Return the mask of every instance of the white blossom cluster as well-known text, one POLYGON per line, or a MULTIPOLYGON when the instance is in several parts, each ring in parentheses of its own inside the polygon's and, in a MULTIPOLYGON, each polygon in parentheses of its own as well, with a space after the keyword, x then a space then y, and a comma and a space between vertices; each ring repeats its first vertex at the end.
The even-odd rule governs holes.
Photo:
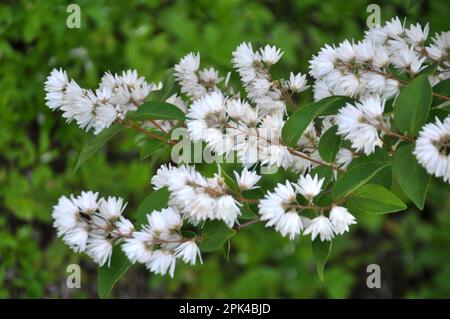
MULTIPOLYGON (((170 165, 162 165, 152 179, 152 183, 156 189, 163 187, 168 187, 170 194, 169 205, 179 210, 183 217, 194 225, 197 225, 207 220, 223 220, 230 228, 234 225, 240 215, 240 204, 233 195, 235 195, 225 183, 223 177, 218 174, 211 178, 206 178, 196 171, 194 167, 183 165, 179 167, 175 167, 170 165)), ((235 175, 242 190, 253 188, 261 177, 255 173, 244 169, 240 176, 236 171, 235 175)))
POLYGON ((311 235, 312 241, 319 235, 321 241, 331 241, 335 235, 340 235, 349 230, 349 226, 356 223, 354 216, 344 207, 334 205, 330 208, 329 217, 324 214, 325 209, 315 205, 315 199, 322 191, 324 179, 319 179, 317 175, 313 177, 307 173, 305 176, 301 175, 297 183, 292 183, 288 181, 284 184, 279 183, 273 192, 268 192, 259 204, 259 212, 263 221, 267 221, 266 227, 274 227, 283 236, 288 236, 291 240, 295 238, 303 231, 304 235, 311 235), (312 209, 317 213, 316 217, 312 219, 298 214, 305 210, 310 210, 312 209), (307 204, 301 205, 297 198, 298 194, 302 196, 307 200, 307 204))
POLYGON ((110 197, 106 198, 99 198, 97 193, 89 191, 81 193, 78 197, 70 197, 62 196, 54 207, 52 215, 54 221, 53 225, 57 230, 57 235, 62 238, 65 243, 76 252, 84 252, 100 266, 107 264, 109 268, 114 244, 121 244, 122 249, 131 262, 138 262, 144 264, 153 273, 163 275, 167 273, 173 278, 177 257, 187 263, 195 265, 197 259, 201 260, 200 251, 196 242, 196 238, 185 238, 181 235, 182 219, 180 214, 174 209, 169 207, 160 211, 154 211, 147 214, 148 224, 143 226, 140 231, 136 231, 134 226, 129 220, 121 215, 126 206, 121 198, 110 197))
POLYGON ((375 95, 376 96, 369 96, 361 100, 361 102, 356 102, 355 105, 348 103, 339 110, 338 114, 333 118, 338 127, 337 133, 341 135, 352 143, 352 148, 358 151, 364 152, 364 154, 369 155, 375 151, 376 146, 381 147, 383 143, 379 135, 383 134, 385 130, 390 128, 389 118, 383 119, 384 105, 384 101, 380 100, 379 96, 375 95))
POLYGON ((58 109, 63 112, 62 116, 69 122, 75 121, 79 127, 88 131, 92 128, 95 134, 99 133, 104 129, 108 127, 118 118, 123 118, 128 111, 136 110, 138 106, 142 104, 150 93, 162 89, 162 84, 148 84, 143 77, 139 77, 136 70, 124 72, 120 75, 107 72, 102 78, 98 88, 94 91, 82 88, 76 81, 68 78, 66 71, 54 69, 48 77, 45 86, 47 106, 54 111, 58 109))
POLYGON ((431 46, 425 46, 429 31, 428 23, 424 28, 418 24, 406 28, 397 16, 382 27, 374 27, 368 30, 364 39, 358 42, 346 40, 337 45, 326 45, 310 62, 310 75, 314 77, 315 81, 313 89, 315 101, 333 95, 344 95, 360 99, 370 95, 376 95, 383 99, 388 99, 398 94, 400 84, 399 80, 392 76, 391 68, 397 69, 401 73, 405 73, 412 77, 433 63, 439 63, 436 72, 429 80, 434 84, 450 77, 449 66, 450 32, 443 32, 433 37, 431 46))
POLYGON ((122 245, 122 249, 131 262, 136 262, 144 264, 148 270, 156 274, 164 275, 167 273, 173 278, 177 259, 181 259, 186 263, 195 265, 198 257, 201 263, 201 255, 195 238, 185 238, 181 235, 182 219, 177 210, 170 207, 159 211, 154 211, 147 215, 148 224, 143 226, 141 230, 134 232, 126 239, 122 245))
POLYGON ((70 197, 62 196, 53 208, 52 216, 54 221, 53 225, 57 230, 57 235, 62 238, 67 245, 76 252, 86 252, 95 262, 101 266, 110 262, 113 244, 117 239, 130 234, 134 231, 133 224, 121 215, 126 205, 121 198, 110 197, 106 198, 99 198, 97 193, 91 191, 83 192, 79 195, 70 197))

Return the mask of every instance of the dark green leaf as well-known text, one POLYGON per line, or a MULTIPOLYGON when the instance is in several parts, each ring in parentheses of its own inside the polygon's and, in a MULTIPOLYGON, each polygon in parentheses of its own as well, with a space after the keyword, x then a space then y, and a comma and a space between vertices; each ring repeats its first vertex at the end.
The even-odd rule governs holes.
POLYGON ((162 83, 162 89, 158 91, 152 92, 150 95, 150 100, 153 101, 164 101, 170 97, 174 92, 176 88, 175 81, 174 71, 173 68, 171 68, 165 72, 164 73, 161 81, 162 83))
POLYGON ((321 136, 318 147, 319 147, 319 153, 321 158, 327 162, 331 163, 335 161, 336 156, 339 150, 341 140, 340 136, 336 134, 337 130, 337 126, 334 126, 329 129, 321 136))
POLYGON ((235 179, 230 176, 225 170, 225 169, 218 164, 219 165, 220 173, 223 178, 226 185, 233 191, 237 193, 240 193, 240 188, 238 184, 235 180, 235 179))
POLYGON ((160 210, 167 207, 168 202, 170 193, 166 187, 163 187, 153 192, 141 202, 136 212, 135 218, 136 222, 136 228, 143 224, 147 222, 147 214, 151 213, 154 210, 160 210))
POLYGON ((248 203, 243 203, 240 210, 241 210, 241 214, 239 217, 240 219, 247 220, 255 219, 257 216, 251 209, 248 203))
POLYGON ((328 115, 335 114, 339 108, 343 106, 347 102, 353 101, 351 98, 342 96, 332 96, 313 103, 308 104, 302 107, 288 118, 282 129, 282 140, 289 146, 295 146, 306 128, 316 118, 321 115, 328 115))
POLYGON ((165 142, 164 144, 162 141, 154 139, 155 140, 148 140, 142 147, 140 151, 140 159, 143 160, 147 158, 152 155, 155 151, 165 146, 165 142))
POLYGON ((420 4, 423 0, 410 0, 408 6, 408 10, 410 10, 416 6, 416 5, 420 4))
POLYGON ((406 209, 407 207, 397 196, 387 189, 379 185, 373 184, 366 184, 357 189, 346 204, 350 211, 354 211, 358 212, 380 214, 395 212, 406 209))
POLYGON ((362 163, 354 166, 351 168, 341 176, 337 180, 333 187, 332 194, 335 199, 340 199, 355 191, 355 190, 366 183, 379 172, 390 164, 387 162, 382 162, 376 161, 374 162, 362 163))
POLYGON ((185 115, 178 107, 172 104, 164 102, 154 101, 147 101, 138 107, 138 108, 135 112, 131 112, 127 114, 127 118, 134 120, 147 120, 151 119, 156 120, 160 119, 165 120, 177 120, 184 121, 185 115))
POLYGON ((236 232, 228 227, 223 221, 213 220, 206 222, 202 229, 201 236, 201 240, 199 244, 200 249, 205 252, 210 252, 221 249, 226 242, 228 240, 235 235, 236 232))
POLYGON ((107 298, 113 288, 118 281, 128 270, 131 266, 131 263, 123 252, 120 246, 114 246, 113 251, 111 258, 111 263, 109 268, 106 264, 98 269, 98 279, 97 288, 98 294, 100 298, 107 298))
POLYGON ((327 166, 318 166, 311 170, 310 174, 313 178, 316 174, 320 178, 324 178, 324 182, 322 186, 323 189, 327 189, 326 188, 331 181, 333 177, 333 170, 331 167, 327 166))
POLYGON ((414 148, 410 145, 404 145, 395 151, 392 169, 394 177, 404 192, 421 211, 424 207, 426 196, 431 180, 431 176, 426 172, 424 168, 420 166, 412 152, 414 148))
POLYGON ((315 257, 317 273, 321 281, 325 280, 324 279, 324 268, 327 261, 331 252, 332 246, 332 242, 330 241, 320 241, 319 239, 315 239, 317 240, 312 241, 312 248, 314 257, 315 257))
POLYGON ((428 116, 432 100, 432 90, 427 75, 424 74, 417 77, 413 80, 405 87, 401 91, 395 103, 394 110, 394 117, 395 125, 403 135, 407 133, 413 136, 416 136, 418 132, 425 123, 428 116))
POLYGON ((90 139, 87 143, 83 148, 79 156, 75 168, 76 172, 86 161, 88 159, 98 151, 102 148, 103 145, 107 142, 114 136, 125 128, 122 126, 117 124, 105 129, 97 135, 90 139))

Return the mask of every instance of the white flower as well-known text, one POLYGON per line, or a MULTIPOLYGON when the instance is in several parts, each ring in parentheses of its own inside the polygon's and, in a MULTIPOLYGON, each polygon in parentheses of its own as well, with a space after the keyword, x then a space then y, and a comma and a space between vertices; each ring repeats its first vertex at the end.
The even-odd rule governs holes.
POLYGON ((202 263, 201 254, 198 245, 192 240, 181 243, 177 248, 175 248, 176 258, 181 258, 184 262, 195 266, 197 257, 199 258, 200 262, 201 263, 202 263))
POLYGON ((299 193, 303 195, 305 197, 310 201, 312 201, 313 197, 317 196, 321 191, 322 186, 325 179, 324 178, 320 179, 319 179, 318 175, 315 175, 313 179, 308 173, 306 176, 300 176, 299 181, 294 185, 299 193))
POLYGON ((376 146, 381 146, 382 142, 378 136, 378 127, 383 124, 381 117, 384 110, 384 102, 380 101, 379 96, 371 96, 361 101, 361 103, 356 103, 355 106, 347 103, 346 107, 341 108, 335 118, 336 123, 338 126, 338 133, 352 142, 352 147, 358 151, 362 150, 368 155, 374 152, 376 146))
POLYGON ((422 30, 422 28, 420 24, 415 25, 411 25, 409 29, 405 29, 405 33, 408 38, 412 44, 414 44, 419 45, 426 41, 428 37, 429 29, 429 25, 428 22, 422 30))
POLYGON ((336 49, 326 44, 321 50, 318 55, 313 57, 313 58, 310 62, 310 73, 313 77, 318 78, 325 76, 333 70, 337 57, 336 49))
POLYGON ((57 229, 58 233, 56 234, 60 237, 76 226, 78 221, 80 217, 78 208, 74 202, 65 196, 59 198, 57 205, 53 207, 52 217, 54 220, 53 226, 57 229))
POLYGON ((396 39, 400 39, 404 32, 404 27, 399 18, 395 17, 390 21, 386 22, 384 29, 388 35, 392 38, 396 39))
POLYGON ((137 232, 132 235, 135 237, 125 239, 125 241, 121 247, 123 251, 126 255, 129 260, 133 263, 137 262, 145 264, 145 263, 149 262, 153 251, 151 247, 150 243, 148 243, 139 236, 143 232, 137 232))
POLYGON ((296 211, 292 210, 281 215, 274 228, 284 237, 288 235, 290 240, 292 240, 300 233, 303 228, 302 222, 300 217, 296 211))
POLYGON ((84 222, 79 222, 76 226, 65 233, 63 237, 63 241, 75 252, 85 252, 89 234, 88 228, 88 224, 84 222))
MULTIPOLYGON (((199 83, 199 79, 197 74, 200 64, 200 55, 198 54, 190 53, 182 58, 178 64, 174 66, 175 76, 181 87, 181 92, 185 93, 191 98, 195 100, 206 94, 207 91, 206 88, 199 83)), ((206 78, 206 74, 203 74, 203 77, 206 78)), ((209 77, 212 74, 208 74, 209 77)))
POLYGON ((314 101, 318 101, 325 98, 330 96, 333 94, 326 80, 317 80, 314 85, 313 87, 314 101))
POLYGON ((152 177, 151 182, 154 186, 154 189, 157 190, 161 188, 169 185, 169 178, 173 168, 170 164, 166 165, 164 164, 159 167, 155 175, 152 177))
POLYGON ((345 207, 335 206, 333 206, 330 212, 330 220, 334 230, 335 234, 340 235, 347 231, 348 233, 349 229, 349 225, 356 224, 355 217, 351 214, 348 211, 345 207))
POLYGON ((431 59, 436 60, 434 61, 439 61, 443 60, 446 64, 448 67, 449 62, 445 62, 445 57, 448 56, 448 50, 450 47, 450 31, 446 31, 448 32, 441 32, 440 34, 436 34, 433 38, 433 44, 432 44, 428 47, 426 47, 427 52, 431 59))
POLYGON ((307 85, 306 74, 300 74, 302 73, 295 74, 291 71, 289 80, 287 83, 288 88, 292 91, 298 93, 302 92, 309 88, 311 86, 307 85))
POLYGON ((259 175, 254 171, 249 171, 245 166, 240 175, 239 174, 238 172, 234 171, 234 174, 236 178, 236 180, 241 190, 247 190, 257 188, 260 186, 255 186, 257 182, 261 179, 261 176, 259 175))
POLYGON ((107 263, 109 268, 112 252, 112 243, 108 240, 100 236, 91 236, 88 241, 87 247, 87 253, 100 267, 107 263))
POLYGON ((259 213, 261 216, 261 220, 266 221, 266 227, 275 226, 277 227, 280 221, 280 218, 284 215, 286 211, 286 207, 296 201, 296 194, 294 189, 289 181, 287 181, 286 184, 277 184, 277 186, 274 190, 274 192, 268 192, 263 199, 260 200, 259 206, 259 213))
POLYGON ((445 182, 450 182, 450 151, 449 153, 450 145, 450 117, 448 117, 442 122, 437 117, 435 123, 428 123, 422 128, 416 141, 416 145, 414 153, 419 163, 425 168, 428 173, 438 177, 442 177, 445 182))
POLYGON ((109 196, 106 200, 104 199, 100 201, 98 208, 100 215, 107 220, 111 220, 113 221, 117 220, 122 213, 125 208, 127 204, 123 204, 123 199, 119 197, 118 198, 109 196))
POLYGON ((349 150, 344 148, 340 148, 336 156, 336 164, 338 164, 342 169, 346 169, 352 161, 353 159, 353 153, 349 150))
POLYGON ((372 41, 368 40, 364 41, 362 41, 357 44, 354 48, 355 53, 355 57, 359 63, 367 63, 372 62, 375 56, 376 52, 376 46, 372 41))
POLYGON ((211 87, 215 87, 216 84, 221 82, 224 79, 220 77, 218 71, 211 67, 212 68, 206 69, 206 68, 201 71, 199 71, 199 78, 206 86, 211 87))
POLYGON ((241 213, 236 201, 231 195, 220 196, 217 200, 216 205, 216 217, 222 220, 230 227, 232 227, 241 213))
POLYGON ((347 40, 344 40, 336 49, 336 54, 337 58, 343 61, 347 62, 354 59, 356 54, 354 45, 347 40))
POLYGON ((255 54, 252 47, 251 43, 246 43, 244 42, 239 45, 232 54, 233 58, 232 60, 233 64, 237 69, 241 71, 243 70, 252 68, 255 62, 257 62, 261 60, 261 56, 257 53, 255 54))
POLYGON ((130 234, 134 231, 134 226, 131 222, 131 221, 127 219, 122 216, 120 216, 118 221, 116 221, 114 225, 119 233, 119 235, 123 235, 130 234))
POLYGON ((66 94, 67 94, 66 90, 69 82, 66 71, 61 69, 57 70, 58 69, 53 69, 47 79, 45 83, 46 97, 45 96, 47 106, 53 110, 57 109, 62 106, 65 102, 66 94))
POLYGON ((162 250, 157 250, 152 253, 150 257, 148 262, 146 263, 146 267, 152 272, 156 274, 165 275, 167 272, 173 279, 176 263, 176 258, 173 252, 160 249, 162 250))
POLYGON ((419 72, 423 69, 422 65, 426 58, 424 57, 420 58, 419 55, 415 52, 413 47, 405 47, 398 50, 391 60, 392 62, 397 68, 407 70, 415 74, 419 72))
POLYGON ((240 99, 231 99, 226 101, 226 112, 229 117, 236 121, 244 123, 247 125, 251 125, 256 123, 258 118, 257 112, 251 107, 249 103, 245 101, 241 101, 240 99))
POLYGON ((263 48, 260 48, 260 52, 261 60, 267 64, 270 65, 277 63, 283 54, 280 49, 274 46, 267 45, 263 48))
MULTIPOLYGON (((199 141, 208 137, 209 128, 219 129, 226 121, 225 104, 226 101, 221 92, 213 92, 206 95, 195 101, 191 106, 187 114, 188 119, 187 124, 188 131, 193 141, 199 141)), ((219 134, 221 132, 217 130, 219 134)))
POLYGON ((96 211, 99 205, 98 198, 98 193, 95 193, 91 191, 82 191, 80 195, 73 199, 74 203, 79 207, 80 211, 84 213, 84 214, 91 215, 96 211))
POLYGON ((326 241, 331 241, 334 236, 333 232, 333 228, 331 223, 329 219, 323 215, 320 215, 312 220, 310 225, 305 229, 304 234, 305 235, 311 234, 311 237, 313 241, 319 234, 320 236, 320 240, 323 241, 328 240, 326 241))

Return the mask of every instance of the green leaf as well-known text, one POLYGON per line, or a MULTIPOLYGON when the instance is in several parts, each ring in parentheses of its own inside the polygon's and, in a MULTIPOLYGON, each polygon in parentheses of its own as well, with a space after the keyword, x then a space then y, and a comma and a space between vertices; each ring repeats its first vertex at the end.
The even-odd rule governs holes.
POLYGON ((423 0, 410 0, 408 4, 408 10, 410 10, 416 6, 416 5, 420 4, 423 0))
POLYGON ((337 126, 334 126, 329 129, 321 136, 318 147, 319 147, 319 154, 321 158, 327 162, 331 163, 335 161, 337 153, 338 153, 341 141, 341 137, 337 133, 337 126))
POLYGON ((324 183, 323 181, 322 189, 326 189, 328 185, 332 180, 333 176, 333 170, 331 167, 327 166, 318 166, 311 170, 309 174, 313 177, 316 175, 318 175, 319 179, 324 178, 324 183))
POLYGON ((317 240, 312 241, 312 248, 314 257, 315 257, 317 273, 321 281, 323 282, 324 278, 324 268, 327 261, 331 252, 332 246, 332 242, 330 241, 320 241, 319 239, 315 239, 317 240))
POLYGON ((226 242, 228 240, 236 234, 234 230, 229 228, 223 221, 214 220, 210 221, 207 221, 204 225, 201 232, 201 240, 199 244, 200 249, 205 252, 210 252, 221 249, 226 242))
POLYGON ((127 118, 134 120, 147 120, 151 119, 158 120, 176 120, 185 121, 185 114, 176 106, 172 104, 164 102, 154 101, 147 101, 138 107, 136 111, 127 113, 127 118))
POLYGON ((135 218, 136 222, 136 228, 147 222, 147 214, 151 213, 154 210, 160 210, 167 207, 170 194, 166 186, 153 192, 141 202, 136 212, 135 218))
POLYGON ((152 155, 155 151, 165 146, 165 145, 166 144, 159 140, 155 140, 151 139, 153 140, 148 140, 142 147, 140 151, 140 159, 143 160, 147 158, 152 155))
POLYGON ((387 162, 382 162, 376 161, 374 162, 362 163, 354 166, 337 179, 333 187, 332 194, 335 199, 340 199, 355 191, 355 190, 366 183, 379 172, 390 164, 387 162))
POLYGON ((241 207, 241 214, 239 217, 239 219, 246 220, 251 220, 256 218, 257 216, 252 210, 249 205, 248 203, 244 202, 241 207))
POLYGON ((107 298, 113 288, 118 281, 128 270, 132 264, 128 259, 119 246, 114 246, 111 258, 111 263, 109 268, 107 264, 103 266, 98 269, 97 288, 98 294, 100 298, 107 298))
MULTIPOLYGON (((120 246, 114 246, 112 254, 110 268, 106 265, 98 269, 98 295, 102 298, 106 298, 120 278, 126 273, 131 266, 131 263, 122 251, 120 246)), ((160 210, 163 208, 167 207, 169 196, 168 188, 162 188, 150 194, 140 205, 136 213, 136 228, 140 227, 142 224, 146 223, 146 215, 154 210, 160 210)))
POLYGON ((402 89, 395 103, 394 110, 394 121, 395 125, 403 134, 408 133, 413 136, 416 136, 420 129, 425 123, 428 116, 432 100, 432 90, 427 75, 424 74, 417 77, 409 83, 406 87, 402 89))
POLYGON ((282 128, 282 140, 289 146, 295 146, 304 131, 313 120, 319 116, 335 114, 339 108, 343 106, 347 102, 354 101, 351 98, 342 96, 331 96, 316 102, 308 104, 301 108, 290 116, 282 128))
POLYGON ((348 200, 346 204, 350 211, 362 212, 364 213, 383 214, 405 210, 407 207, 397 196, 387 189, 379 185, 373 184, 367 184, 362 186, 354 192, 353 196, 348 200))
POLYGON ((76 171, 92 156, 101 149, 103 145, 107 142, 124 128, 123 126, 117 124, 105 129, 97 135, 90 139, 87 143, 83 148, 78 158, 74 171, 76 171))
POLYGON ((240 188, 238 184, 235 180, 235 179, 230 176, 220 164, 218 164, 219 169, 220 173, 223 178, 226 185, 233 191, 237 193, 240 193, 240 188))
POLYGON ((162 84, 162 89, 151 93, 150 96, 150 100, 153 101, 164 101, 170 97, 175 91, 176 87, 175 82, 174 70, 171 68, 164 72, 164 73, 161 80, 162 84))
POLYGON ((413 153, 413 145, 405 145, 396 150, 394 157, 392 169, 394 177, 404 192, 421 211, 424 207, 427 192, 431 181, 431 177, 417 161, 413 153))

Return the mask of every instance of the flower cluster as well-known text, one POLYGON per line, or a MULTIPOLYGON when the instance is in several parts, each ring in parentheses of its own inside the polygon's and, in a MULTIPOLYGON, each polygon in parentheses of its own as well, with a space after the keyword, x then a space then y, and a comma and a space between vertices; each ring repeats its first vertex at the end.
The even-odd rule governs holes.
POLYGON ((121 198, 110 197, 106 198, 98 198, 98 194, 88 190, 88 192, 83 192, 77 197, 72 196, 69 198, 63 195, 54 207, 52 215, 54 222, 54 226, 57 230, 57 235, 63 238, 64 242, 76 252, 86 252, 95 262, 101 266, 110 261, 113 245, 116 240, 133 232, 134 228, 131 222, 121 215, 126 205, 121 198))
POLYGON ((148 224, 143 226, 140 231, 136 231, 134 226, 129 220, 121 215, 126 206, 121 198, 110 197, 106 198, 98 198, 98 194, 88 190, 76 197, 72 196, 69 198, 62 196, 54 207, 52 215, 58 236, 63 238, 64 242, 76 252, 84 252, 100 266, 109 265, 113 249, 113 245, 122 243, 121 247, 131 262, 143 263, 152 272, 163 275, 168 273, 173 277, 177 257, 185 262, 194 265, 197 259, 201 259, 200 252, 196 243, 196 238, 185 238, 181 235, 182 221, 181 215, 174 209, 169 207, 160 211, 153 211, 147 215, 148 224))
MULTIPOLYGON (((236 223, 237 219, 241 213, 239 208, 240 204, 233 195, 235 195, 225 183, 223 178, 219 174, 215 174, 213 178, 206 178, 196 171, 194 167, 186 166, 174 167, 170 165, 163 165, 158 170, 156 174, 152 179, 152 183, 156 189, 163 187, 168 187, 170 194, 169 205, 178 209, 184 217, 193 224, 196 225, 207 220, 223 220, 230 228, 236 223)), ((237 179, 242 190, 254 188, 260 177, 254 172, 249 172, 245 168, 241 175, 235 172, 237 179)))
POLYGON ((340 235, 349 230, 349 226, 356 223, 354 216, 350 214, 345 207, 338 206, 333 204, 331 208, 318 206, 315 205, 315 199, 321 193, 324 179, 319 179, 317 175, 312 177, 308 174, 304 176, 302 174, 297 183, 292 183, 288 181, 284 184, 278 184, 273 192, 268 192, 259 204, 259 212, 263 221, 267 221, 266 227, 274 227, 283 236, 288 236, 292 240, 303 231, 304 236, 310 234, 313 241, 318 235, 321 241, 331 241, 334 235, 340 235), (304 211, 312 210, 319 215, 311 219, 304 215, 298 214, 304 211), (330 208, 329 217, 325 217, 324 211, 330 208), (299 194, 306 203, 302 204, 298 198, 299 194))
POLYGON ((141 230, 134 232, 126 239, 122 245, 123 250, 130 261, 145 264, 148 270, 154 273, 163 275, 167 273, 173 278, 177 258, 181 259, 186 263, 195 265, 197 258, 201 260, 200 251, 196 243, 196 238, 184 238, 181 233, 182 223, 182 219, 179 213, 174 209, 170 207, 159 211, 155 211, 147 215, 148 224, 143 226, 141 230))
POLYGON ((72 79, 69 79, 65 71, 54 69, 50 74, 45 84, 47 106, 54 111, 58 109, 63 112, 62 116, 69 122, 75 121, 82 128, 88 131, 92 128, 95 134, 99 133, 104 129, 108 127, 118 118, 123 118, 128 111, 136 110, 138 106, 142 104, 150 93, 162 89, 162 84, 148 84, 143 77, 139 77, 136 71, 127 70, 120 75, 107 72, 102 78, 98 88, 94 91, 85 89, 79 86, 77 82, 72 79))
POLYGON ((362 98, 368 95, 378 95, 383 99, 387 99, 396 95, 399 91, 400 81, 392 75, 390 68, 392 67, 403 73, 413 76, 421 71, 428 65, 438 63, 437 71, 429 80, 434 84, 450 77, 448 56, 450 45, 450 32, 444 32, 435 36, 432 43, 429 47, 425 47, 425 42, 428 37, 429 29, 428 24, 423 27, 418 24, 406 28, 397 16, 382 27, 375 27, 366 32, 365 38, 359 42, 351 42, 346 40, 336 46, 326 45, 310 62, 310 73, 316 80, 313 88, 315 101, 333 95, 344 95, 358 98, 362 98))

